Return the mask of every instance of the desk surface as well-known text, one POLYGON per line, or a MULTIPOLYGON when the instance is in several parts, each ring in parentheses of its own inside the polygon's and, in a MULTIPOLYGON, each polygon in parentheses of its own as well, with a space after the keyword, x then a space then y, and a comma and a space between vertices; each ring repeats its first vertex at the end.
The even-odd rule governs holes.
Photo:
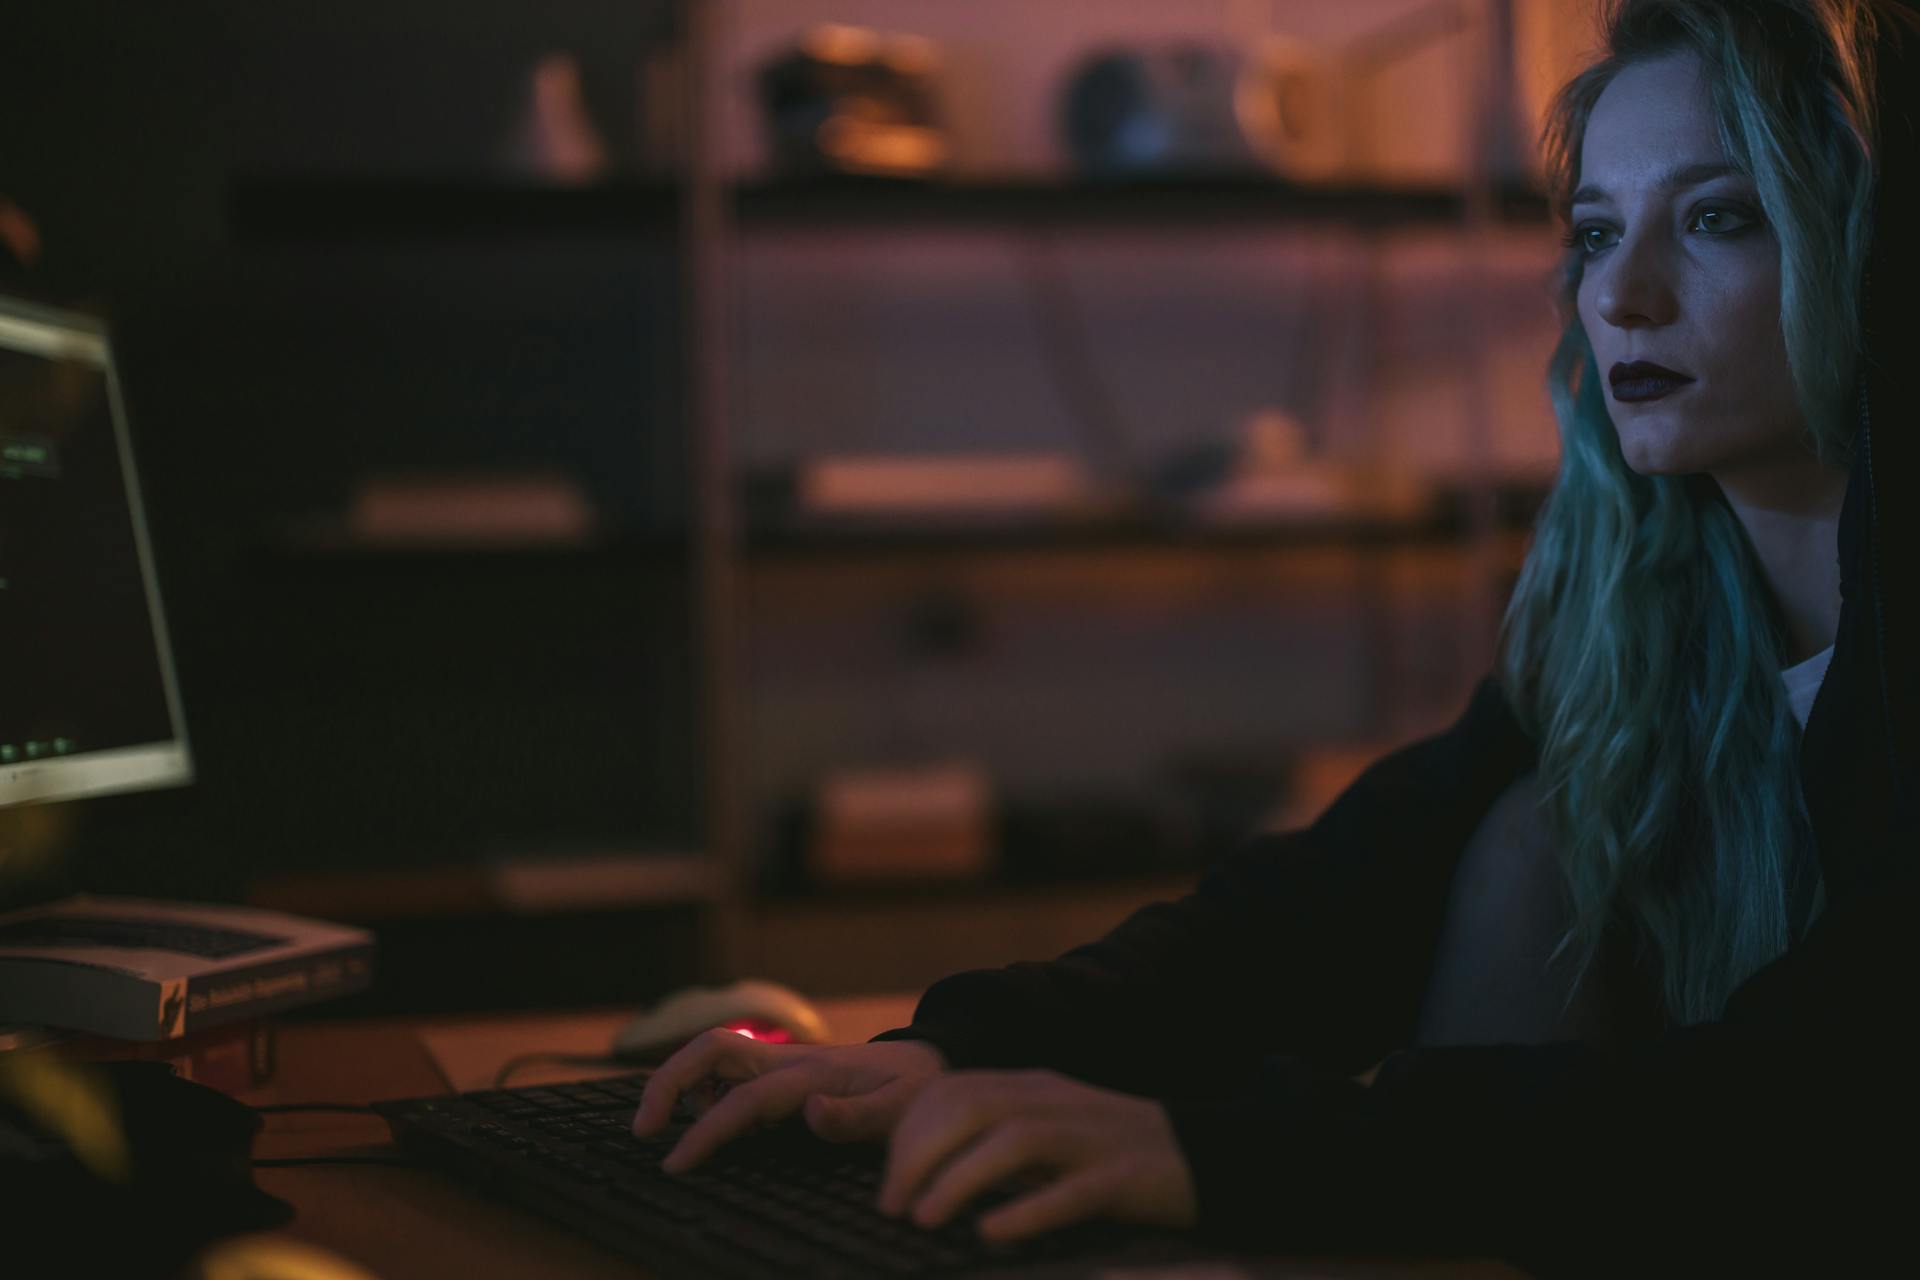
MULTIPOLYGON (((463 1280, 529 1277, 557 1280, 632 1280, 643 1273, 617 1256, 536 1216, 481 1195, 438 1173, 399 1166, 333 1165, 257 1170, 259 1185, 295 1205, 298 1216, 281 1234, 319 1246, 385 1280, 458 1275, 463 1280)), ((274 1083, 243 1098, 253 1104, 319 1101, 357 1103, 485 1086, 468 1082, 508 1054, 536 1049, 578 1053, 604 1044, 630 1010, 598 1013, 287 1024, 279 1032, 278 1069, 274 1083)), ((254 1150, 257 1158, 392 1154, 385 1124, 378 1117, 336 1113, 271 1114, 254 1150)), ((1473 1277, 1477 1280, 1516 1280, 1522 1273, 1501 1264, 1358 1259, 1270 1265, 1247 1271, 1263 1277, 1473 1277)), ((820 1002, 836 1040, 859 1041, 909 1020, 914 999, 906 995, 820 1002)), ((545 1068, 514 1075, 513 1084, 591 1075, 583 1069, 545 1068)))

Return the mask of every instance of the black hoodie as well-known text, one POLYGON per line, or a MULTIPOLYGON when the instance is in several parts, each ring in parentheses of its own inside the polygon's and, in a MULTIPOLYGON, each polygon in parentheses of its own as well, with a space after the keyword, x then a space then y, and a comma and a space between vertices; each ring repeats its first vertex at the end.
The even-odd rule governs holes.
POLYGON ((1916 644, 1913 539, 1920 360, 1910 353, 1908 316, 1920 300, 1920 26, 1906 9, 1887 7, 1878 61, 1878 203, 1863 306, 1868 348, 1859 389, 1859 431, 1838 536, 1843 602, 1833 656, 1802 737, 1801 773, 1828 902, 1804 937, 1736 990, 1719 1021, 1668 1029, 1617 1048, 1578 1043, 1409 1048, 1461 852, 1495 799, 1534 764, 1534 749, 1490 677, 1452 729, 1380 760, 1309 829, 1256 839, 1219 865, 1187 897, 1141 909, 1103 938, 1052 961, 958 974, 928 989, 910 1025, 879 1037, 928 1039, 957 1067, 1050 1067, 1091 1082, 1164 1099, 1196 1184, 1200 1237, 1285 1253, 1325 1251, 1503 1257, 1539 1275, 1709 1274, 1807 1268, 1828 1272, 1908 1252, 1903 1225, 1920 1207, 1920 1082, 1905 1052, 1920 1005, 1920 847, 1916 847, 1916 644), (1371 1089, 1350 1078, 1387 1057, 1371 1089))

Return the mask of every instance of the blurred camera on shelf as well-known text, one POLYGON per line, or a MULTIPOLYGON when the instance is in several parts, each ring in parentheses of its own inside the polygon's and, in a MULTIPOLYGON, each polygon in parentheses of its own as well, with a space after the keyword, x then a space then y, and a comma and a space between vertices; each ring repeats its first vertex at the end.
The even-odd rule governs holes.
POLYGON ((936 112, 934 80, 939 64, 938 47, 924 37, 880 32, 869 28, 831 24, 809 28, 796 47, 763 67, 758 80, 775 168, 788 175, 850 174, 895 177, 933 176, 944 168, 951 148, 936 112))
POLYGON ((1339 83, 1326 59, 1304 43, 1275 37, 1250 50, 1189 41, 1152 48, 1113 48, 1090 56, 1071 74, 1062 103, 1064 139, 1077 167, 1090 175, 1112 177, 1277 175, 1298 182, 1332 178, 1341 164, 1339 83))

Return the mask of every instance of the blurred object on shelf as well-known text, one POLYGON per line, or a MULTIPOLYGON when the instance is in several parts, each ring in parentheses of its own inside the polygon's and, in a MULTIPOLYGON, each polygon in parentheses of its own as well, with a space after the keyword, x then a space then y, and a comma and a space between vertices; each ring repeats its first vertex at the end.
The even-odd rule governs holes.
POLYGON ((642 851, 542 852, 491 858, 482 872, 494 902, 506 911, 523 914, 608 908, 617 905, 702 901, 715 895, 715 860, 702 854, 662 848, 642 851))
POLYGON ((1302 43, 1277 38, 1250 51, 1189 41, 1142 49, 1112 49, 1089 57, 1071 74, 1064 97, 1061 119, 1067 147, 1079 169, 1108 178, 1179 175, 1278 175, 1295 181, 1331 177, 1340 167, 1338 80, 1324 60, 1302 43))
POLYGON ((1310 446, 1307 429, 1295 416, 1278 407, 1267 407, 1254 411, 1243 423, 1243 445, 1240 462, 1242 470, 1261 471, 1283 470, 1301 465, 1309 460, 1310 446))
POLYGON ((1234 111, 1252 150, 1278 175, 1297 182, 1335 178, 1349 159, 1341 130, 1344 82, 1320 53, 1304 43, 1275 36, 1260 43, 1245 59, 1234 87, 1234 111))
POLYGON ((1427 515, 1431 506, 1431 488, 1410 472, 1314 459, 1286 469, 1251 469, 1234 474, 1220 487, 1200 497, 1192 506, 1191 515, 1205 524, 1283 524, 1300 520, 1417 521, 1427 515))
POLYGON ((831 771, 819 784, 807 856, 810 879, 824 886, 884 881, 923 880, 979 880, 990 874, 994 857, 995 814, 991 783, 981 765, 957 761, 924 766, 885 766, 831 771))
POLYGON ((900 177, 933 177, 945 167, 951 149, 934 104, 934 77, 939 65, 938 48, 927 38, 827 23, 806 31, 796 48, 768 63, 760 72, 759 83, 775 168, 786 175, 855 174, 900 177))
MULTIPOLYGON (((803 799, 780 806, 769 829, 768 856, 761 868, 758 891, 775 898, 808 898, 867 888, 882 892, 931 893, 962 885, 987 891, 1025 887, 1093 884, 1197 869, 1219 848, 1203 848, 1194 837, 1201 828, 1187 798, 1147 787, 1118 791, 1105 787, 1064 788, 1052 785, 1013 793, 1002 788, 992 803, 988 861, 979 872, 958 876, 907 875, 894 870, 836 880, 820 876, 813 863, 818 805, 803 799)), ((909 840, 895 840, 890 852, 916 848, 909 840)))
POLYGON ((580 63, 570 54, 557 52, 544 55, 532 68, 524 104, 507 144, 505 163, 510 173, 533 180, 564 185, 588 183, 603 177, 609 168, 608 151, 583 95, 580 63))
POLYGON ((563 473, 372 475, 357 484, 345 516, 343 536, 348 545, 369 546, 571 546, 591 543, 597 522, 591 501, 573 478, 563 473))
POLYGON ((1261 830, 1275 832, 1295 830, 1312 825, 1342 792, 1375 762, 1404 743, 1381 741, 1319 746, 1302 750, 1293 757, 1290 784, 1284 801, 1273 809, 1259 825, 1261 830))
POLYGON ((797 480, 796 507, 801 516, 887 515, 914 516, 1053 514, 1084 507, 1092 500, 1094 487, 1081 464, 1066 454, 1034 453, 931 456, 830 456, 802 462, 797 480))
POLYGON ((1363 520, 1414 521, 1430 516, 1434 505, 1432 486, 1407 470, 1314 457, 1306 429, 1292 414, 1274 406, 1253 411, 1242 423, 1236 440, 1211 440, 1182 451, 1160 468, 1156 487, 1162 495, 1179 503, 1190 516, 1206 524, 1281 523, 1303 520, 1363 520))
POLYGON ((1152 51, 1115 50, 1093 55, 1071 75, 1064 101, 1064 130, 1069 152, 1082 170, 1104 176, 1248 172, 1256 165, 1234 113, 1235 62, 1228 51, 1195 44, 1183 44, 1152 51))

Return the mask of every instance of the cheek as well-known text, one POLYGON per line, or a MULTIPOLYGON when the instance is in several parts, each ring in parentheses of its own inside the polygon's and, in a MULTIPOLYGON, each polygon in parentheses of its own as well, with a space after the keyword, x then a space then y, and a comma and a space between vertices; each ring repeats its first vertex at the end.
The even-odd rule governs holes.
POLYGON ((1585 277, 1578 286, 1575 295, 1576 311, 1584 331, 1588 337, 1590 345, 1595 345, 1597 354, 1597 340, 1601 327, 1592 300, 1593 288, 1589 277, 1585 277))
POLYGON ((1605 398, 1604 389, 1607 385, 1608 369, 1613 362, 1626 358, 1626 353, 1620 349, 1620 333, 1601 316, 1595 301, 1596 287, 1584 280, 1575 295, 1576 312, 1587 340, 1605 398))
POLYGON ((1738 346, 1731 356, 1746 372, 1745 383, 1756 392, 1774 393, 1791 388, 1792 382, 1784 334, 1780 319, 1778 290, 1756 291, 1735 303, 1742 309, 1734 313, 1744 317, 1746 321, 1733 336, 1738 346))
POLYGON ((1727 318, 1724 326, 1710 336, 1716 382, 1714 403, 1730 420, 1725 426, 1759 444, 1798 431, 1800 417, 1780 316, 1778 278, 1762 276, 1745 289, 1729 290, 1714 302, 1714 313, 1727 318))

